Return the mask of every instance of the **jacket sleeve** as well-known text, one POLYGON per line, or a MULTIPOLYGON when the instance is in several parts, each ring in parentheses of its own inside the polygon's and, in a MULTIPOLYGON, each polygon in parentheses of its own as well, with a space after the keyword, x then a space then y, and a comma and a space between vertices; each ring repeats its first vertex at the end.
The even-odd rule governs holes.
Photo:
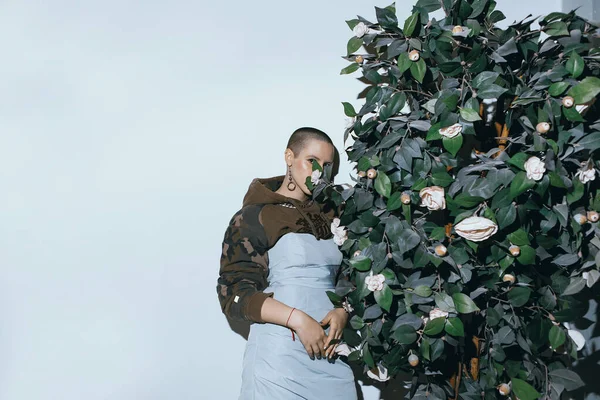
POLYGON ((259 220, 259 214, 262 207, 252 204, 241 209, 232 217, 224 235, 217 288, 218 297, 223 313, 232 319, 263 323, 261 316, 262 305, 267 297, 272 297, 274 293, 265 293, 261 292, 267 287, 268 264, 267 239, 264 229, 259 220))

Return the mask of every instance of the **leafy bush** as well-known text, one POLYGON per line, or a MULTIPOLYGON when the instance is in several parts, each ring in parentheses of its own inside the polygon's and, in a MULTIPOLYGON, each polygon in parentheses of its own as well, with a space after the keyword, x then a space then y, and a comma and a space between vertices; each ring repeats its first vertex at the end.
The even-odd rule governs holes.
POLYGON ((324 181, 317 192, 344 206, 340 225, 348 234, 342 246, 347 280, 341 280, 331 300, 354 309, 344 339, 350 350, 349 359, 363 364, 370 377, 383 381, 403 370, 414 372, 410 398, 495 398, 510 394, 522 400, 545 398, 558 399, 561 393, 581 387, 583 381, 570 369, 584 338, 568 324, 585 313, 590 290, 600 276, 599 228, 600 190, 596 177, 597 151, 600 146, 600 123, 594 102, 600 91, 599 67, 600 51, 592 41, 596 26, 573 13, 552 13, 538 20, 541 29, 531 29, 535 19, 529 17, 502 30, 494 24, 505 18, 493 0, 418 0, 409 19, 399 25, 394 5, 376 9, 377 23, 360 17, 346 22, 354 34, 348 42, 346 58, 350 63, 341 74, 363 73, 360 79, 368 85, 359 97, 364 102, 358 112, 348 101, 342 104, 350 120, 343 139, 354 138, 346 153, 355 164, 359 177, 354 187, 336 191, 323 190, 324 181), (436 11, 443 14, 439 22, 429 14, 436 11))

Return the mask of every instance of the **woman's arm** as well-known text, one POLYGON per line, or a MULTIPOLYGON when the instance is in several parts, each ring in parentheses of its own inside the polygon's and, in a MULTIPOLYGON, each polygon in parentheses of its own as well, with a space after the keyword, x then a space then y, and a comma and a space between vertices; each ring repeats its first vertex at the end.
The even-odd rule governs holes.
POLYGON ((219 300, 223 313, 232 319, 263 323, 270 323, 286 326, 296 331, 309 356, 325 357, 324 345, 326 338, 324 331, 318 322, 300 310, 295 309, 292 314, 292 308, 272 298, 273 294, 262 292, 268 285, 267 280, 268 272, 267 237, 259 219, 261 206, 248 206, 234 214, 224 235, 217 288, 219 300))

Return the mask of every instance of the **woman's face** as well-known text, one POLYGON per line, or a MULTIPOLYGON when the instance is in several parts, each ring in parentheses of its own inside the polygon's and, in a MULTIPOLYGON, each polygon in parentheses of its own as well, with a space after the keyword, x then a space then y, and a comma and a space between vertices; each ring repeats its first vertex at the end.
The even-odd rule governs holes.
MULTIPOLYGON (((291 172, 293 180, 300 189, 308 196, 312 193, 306 185, 306 178, 311 176, 312 172, 312 163, 314 159, 322 168, 333 163, 335 152, 334 146, 324 141, 314 139, 307 142, 307 143, 298 155, 294 155, 290 149, 286 149, 286 163, 291 166, 291 172)), ((286 174, 285 184, 289 179, 286 174)))

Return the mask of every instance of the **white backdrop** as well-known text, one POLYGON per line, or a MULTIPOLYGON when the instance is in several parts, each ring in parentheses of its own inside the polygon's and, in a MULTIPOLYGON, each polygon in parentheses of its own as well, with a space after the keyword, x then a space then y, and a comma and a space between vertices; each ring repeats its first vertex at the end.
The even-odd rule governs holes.
MULTIPOLYGON (((352 101, 363 86, 352 77, 338 75, 347 62, 340 58, 351 33, 344 21, 358 14, 375 21, 374 7, 389 4, 352 0, 285 2, 272 0, 251 2, 145 1, 6 0, 0 6, 0 128, 0 400, 60 399, 67 400, 235 399, 239 390, 244 339, 230 329, 219 308, 215 289, 223 233, 232 214, 238 210, 251 178, 284 174, 283 150, 290 133, 299 126, 313 126, 330 133, 343 157, 338 182, 350 182, 342 141, 344 118, 340 101, 352 101)), ((540 2, 498 0, 509 21, 560 9, 560 1, 540 2)), ((407 18, 413 2, 403 1, 397 5, 400 20, 407 18)), ((379 389, 364 387, 365 399, 379 399, 379 389)))

